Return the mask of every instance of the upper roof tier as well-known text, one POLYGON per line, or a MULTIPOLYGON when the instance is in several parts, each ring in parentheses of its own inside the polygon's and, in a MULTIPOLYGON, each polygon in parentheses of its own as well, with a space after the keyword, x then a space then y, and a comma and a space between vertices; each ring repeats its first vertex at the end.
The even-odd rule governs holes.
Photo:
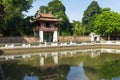
POLYGON ((61 20, 59 19, 58 19, 53 15, 49 13, 42 13, 38 14, 38 16, 31 22, 42 21, 48 21, 57 22, 61 20))
POLYGON ((45 13, 41 13, 43 14, 39 14, 40 17, 49 18, 57 18, 51 14, 45 13))

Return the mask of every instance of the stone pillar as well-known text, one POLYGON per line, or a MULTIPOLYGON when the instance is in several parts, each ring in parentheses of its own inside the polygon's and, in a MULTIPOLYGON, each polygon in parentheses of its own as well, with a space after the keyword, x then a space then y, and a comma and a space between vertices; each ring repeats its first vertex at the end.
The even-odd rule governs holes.
POLYGON ((100 35, 97 35, 97 40, 95 41, 100 41, 100 35))
POLYGON ((91 32, 90 34, 91 40, 92 43, 94 41, 95 33, 91 32))
POLYGON ((54 31, 53 36, 53 42, 58 42, 57 31, 54 31))
POLYGON ((41 43, 42 41, 43 43, 43 31, 40 30, 39 33, 39 37, 41 38, 39 38, 41 43))
POLYGON ((91 35, 91 41, 94 41, 94 35, 91 35))

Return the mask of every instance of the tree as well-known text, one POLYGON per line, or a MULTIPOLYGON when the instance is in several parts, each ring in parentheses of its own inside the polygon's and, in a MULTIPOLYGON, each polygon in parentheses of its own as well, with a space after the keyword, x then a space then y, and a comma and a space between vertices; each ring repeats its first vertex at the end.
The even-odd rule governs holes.
POLYGON ((94 24, 93 26, 94 22, 94 21, 97 15, 101 13, 101 10, 97 2, 96 1, 92 1, 92 2, 84 12, 82 20, 83 25, 87 26, 86 27, 86 31, 87 30, 86 34, 90 34, 89 33, 94 31, 93 28, 94 24))
POLYGON ((46 13, 48 13, 48 11, 49 11, 47 6, 40 6, 40 10, 39 11, 43 13, 44 11, 44 14, 46 10, 47 12, 46 13))
POLYGON ((2 3, 2 0, 0 0, 0 22, 3 20, 4 14, 4 7, 1 3, 2 3))
POLYGON ((73 24, 73 34, 78 36, 79 35, 84 35, 85 31, 86 31, 84 26, 81 22, 77 21, 73 21, 72 26, 73 24))
POLYGON ((63 19, 61 21, 56 24, 57 25, 60 32, 60 35, 71 35, 72 31, 72 27, 67 16, 65 12, 66 11, 65 7, 60 0, 53 0, 47 4, 49 5, 47 6, 41 6, 40 9, 41 14, 42 13, 46 12, 47 13, 52 12, 52 14, 56 16, 58 19, 63 19))
POLYGON ((108 36, 108 41, 110 39, 110 35, 114 33, 118 33, 120 30, 120 14, 117 13, 112 11, 106 10, 108 11, 103 11, 102 13, 97 16, 94 22, 94 32, 100 34, 102 36, 108 36))
POLYGON ((32 35, 33 33, 33 26, 30 22, 29 20, 32 18, 30 16, 25 18, 23 18, 19 16, 16 16, 10 20, 8 24, 10 27, 9 26, 8 31, 3 32, 8 36, 21 36, 32 35))
POLYGON ((111 11, 111 9, 109 8, 104 8, 103 7, 102 12, 105 11, 111 11))
MULTIPOLYGON (((0 25, 0 33, 4 35, 5 36, 15 36, 12 34, 16 34, 15 31, 17 28, 19 24, 19 19, 23 18, 24 16, 22 12, 25 12, 23 11, 27 12, 29 8, 30 9, 32 6, 31 5, 33 1, 34 0, 0 0, 0 10, 2 6, 2 10, 4 11, 1 11, 0 13, 1 16, 1 13, 2 12, 2 13, 4 16, 3 18, 2 16, 2 21, 0 25), (18 22, 18 23, 14 23, 17 22, 18 22), (12 30, 14 31, 9 31, 12 30), (11 24, 12 23, 14 24, 11 24)), ((0 15, 0 19, 1 17, 0 15)), ((23 24, 22 26, 24 26, 23 24)), ((21 27, 20 25, 19 27, 21 27)))

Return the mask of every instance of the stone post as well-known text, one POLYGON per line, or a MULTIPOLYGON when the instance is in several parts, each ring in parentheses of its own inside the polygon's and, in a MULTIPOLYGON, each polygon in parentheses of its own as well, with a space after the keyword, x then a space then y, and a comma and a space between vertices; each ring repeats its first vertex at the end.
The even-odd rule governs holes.
POLYGON ((43 31, 40 30, 39 32, 40 42, 43 42, 43 31))
POLYGON ((91 40, 91 42, 94 42, 95 33, 91 32, 90 34, 91 40))
POLYGON ((91 35, 91 41, 94 41, 94 35, 91 35))
POLYGON ((100 41, 100 35, 97 35, 97 40, 95 41, 100 41))
POLYGON ((57 31, 54 31, 53 36, 53 42, 58 42, 57 31))

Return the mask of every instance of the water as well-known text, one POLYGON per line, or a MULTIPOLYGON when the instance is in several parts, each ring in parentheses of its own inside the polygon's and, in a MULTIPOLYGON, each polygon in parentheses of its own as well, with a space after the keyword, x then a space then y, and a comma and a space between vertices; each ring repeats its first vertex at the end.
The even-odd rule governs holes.
POLYGON ((0 62, 2 65, 6 78, 6 79, 13 80, 23 80, 26 75, 30 77, 31 77, 31 72, 35 74, 33 75, 38 78, 40 79, 38 80, 120 80, 120 50, 102 49, 98 49, 94 50, 92 49, 88 49, 90 50, 86 50, 68 51, 57 52, 47 53, 37 53, 28 57, 14 58, 13 57, 6 60, 2 60, 6 58, 4 58, 2 57, 0 62))
POLYGON ((78 67, 72 66, 71 65, 70 70, 67 76, 67 80, 89 80, 85 73, 83 66, 83 63, 79 63, 81 64, 77 66, 78 67))
POLYGON ((27 74, 25 75, 23 80, 39 80, 37 76, 33 75, 29 76, 27 74))

